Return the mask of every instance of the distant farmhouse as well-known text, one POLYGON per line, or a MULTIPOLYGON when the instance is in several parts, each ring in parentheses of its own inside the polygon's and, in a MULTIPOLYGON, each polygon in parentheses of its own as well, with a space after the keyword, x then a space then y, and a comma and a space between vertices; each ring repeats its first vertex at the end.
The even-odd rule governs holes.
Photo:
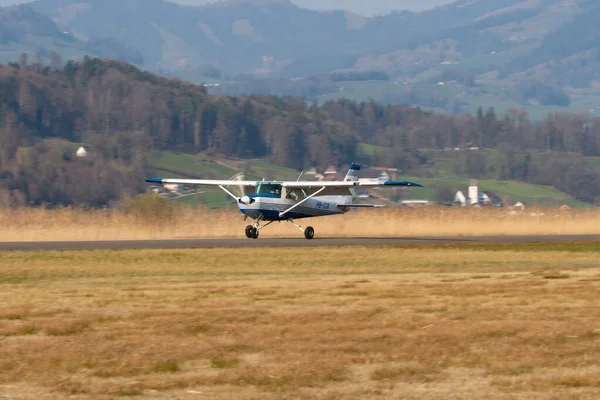
POLYGON ((498 201, 494 201, 494 196, 487 193, 479 190, 478 181, 474 179, 472 179, 468 188, 467 196, 466 197, 462 191, 458 191, 455 195, 454 200, 454 204, 459 205, 464 207, 469 206, 489 206, 494 205, 499 206, 503 205, 498 201))

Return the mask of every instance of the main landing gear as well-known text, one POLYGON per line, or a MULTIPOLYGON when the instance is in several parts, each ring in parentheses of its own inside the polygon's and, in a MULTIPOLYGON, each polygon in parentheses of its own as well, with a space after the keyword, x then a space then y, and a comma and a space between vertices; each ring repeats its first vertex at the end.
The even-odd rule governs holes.
MULTIPOLYGON (((263 229, 275 221, 269 221, 266 225, 260 226, 258 218, 253 225, 247 225, 245 229, 245 234, 247 238, 258 239, 260 230, 263 229)), ((286 220, 291 223, 304 233, 304 237, 309 240, 313 239, 315 234, 314 228, 310 226, 303 228, 299 225, 295 223, 292 219, 286 220)))
POLYGON ((305 238, 309 240, 314 238, 314 228, 310 226, 304 230, 304 234, 305 238))
POLYGON ((314 238, 315 231, 313 227, 309 226, 305 228, 303 228, 299 225, 295 223, 292 219, 288 219, 288 223, 289 222, 296 226, 299 230, 303 232, 306 239, 310 240, 314 238))

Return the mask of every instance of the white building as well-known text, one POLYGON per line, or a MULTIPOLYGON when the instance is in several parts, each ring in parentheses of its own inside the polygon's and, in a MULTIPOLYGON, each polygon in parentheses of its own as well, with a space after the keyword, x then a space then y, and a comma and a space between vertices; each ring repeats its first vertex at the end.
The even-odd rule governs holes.
POLYGON ((179 193, 181 189, 181 186, 178 184, 164 184, 163 187, 168 191, 172 193, 179 193))
POLYGON ((427 200, 405 200, 400 202, 402 206, 411 207, 427 206, 431 205, 431 202, 427 200))
POLYGON ((470 185, 468 189, 468 197, 465 196, 461 190, 457 192, 454 199, 454 203, 458 203, 462 206, 473 205, 471 206, 480 205, 487 205, 491 204, 491 198, 484 192, 480 192, 478 186, 477 180, 471 180, 470 185))
POLYGON ((88 153, 84 147, 82 145, 81 148, 80 146, 76 152, 76 156, 79 157, 85 157, 89 154, 88 153))
POLYGON ((462 207, 466 206, 467 203, 466 198, 463 193, 462 191, 458 191, 455 196, 454 201, 454 203, 459 203, 462 207))
POLYGON ((390 179, 390 177, 388 173, 384 171, 383 171, 379 174, 378 179, 384 181, 389 181, 390 179))

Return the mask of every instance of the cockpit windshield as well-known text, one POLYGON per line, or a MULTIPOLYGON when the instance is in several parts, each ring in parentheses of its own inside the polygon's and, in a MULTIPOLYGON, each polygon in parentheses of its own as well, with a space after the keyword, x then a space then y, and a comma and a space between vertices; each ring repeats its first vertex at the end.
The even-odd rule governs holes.
POLYGON ((258 195, 259 194, 264 194, 273 195, 279 197, 281 196, 282 189, 282 185, 281 184, 271 183, 259 183, 257 190, 258 195))

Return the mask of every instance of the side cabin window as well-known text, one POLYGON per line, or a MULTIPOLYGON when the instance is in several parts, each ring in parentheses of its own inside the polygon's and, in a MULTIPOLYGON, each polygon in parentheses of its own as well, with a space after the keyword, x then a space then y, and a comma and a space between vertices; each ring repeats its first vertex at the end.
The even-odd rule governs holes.
POLYGON ((281 197, 282 189, 282 184, 270 183, 259 183, 258 187, 257 188, 257 194, 262 195, 268 195, 272 196, 281 197))
POLYGON ((286 199, 290 199, 295 201, 299 201, 302 200, 307 197, 307 195, 305 191, 301 189, 295 188, 293 189, 289 189, 286 194, 286 199))

